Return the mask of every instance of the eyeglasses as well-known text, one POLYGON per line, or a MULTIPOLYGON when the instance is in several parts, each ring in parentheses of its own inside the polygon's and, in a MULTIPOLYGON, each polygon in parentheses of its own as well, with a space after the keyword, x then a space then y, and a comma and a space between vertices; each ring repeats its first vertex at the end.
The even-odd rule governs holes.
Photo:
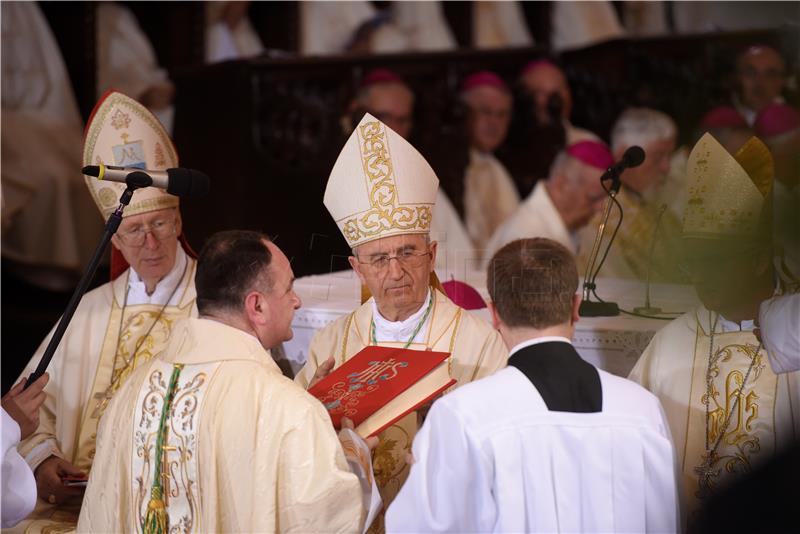
POLYGON ((147 233, 151 233, 158 242, 175 235, 177 227, 176 220, 172 220, 156 220, 150 225, 144 225, 136 227, 131 230, 123 232, 117 232, 118 237, 125 245, 133 247, 142 247, 145 243, 147 233))
POLYGON ((388 268, 392 259, 397 260, 402 267, 413 268, 419 267, 425 262, 425 258, 431 255, 430 251, 420 253, 412 250, 405 250, 396 255, 392 256, 385 254, 371 256, 368 261, 363 261, 359 258, 359 264, 366 265, 376 271, 384 271, 388 268))

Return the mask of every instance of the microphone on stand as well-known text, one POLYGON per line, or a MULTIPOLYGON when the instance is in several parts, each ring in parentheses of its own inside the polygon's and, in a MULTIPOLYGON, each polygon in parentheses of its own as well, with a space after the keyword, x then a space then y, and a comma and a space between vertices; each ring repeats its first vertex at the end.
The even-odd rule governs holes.
POLYGON ((609 316, 619 315, 619 308, 617 304, 612 302, 599 302, 591 301, 591 294, 596 292, 595 280, 610 249, 617 231, 622 222, 623 212, 615 198, 621 186, 620 176, 625 169, 639 166, 645 160, 645 152, 640 146, 631 146, 625 152, 621 160, 607 169, 600 178, 601 182, 611 180, 611 186, 606 190, 609 196, 603 211, 585 273, 583 286, 582 301, 579 310, 579 314, 586 317, 609 316), (605 249, 603 256, 598 263, 598 258, 601 244, 610 213, 612 204, 616 204, 620 211, 620 218, 614 231, 605 249))
POLYGON ((112 181, 127 184, 133 183, 137 187, 154 187, 164 189, 170 194, 181 197, 193 197, 204 196, 209 191, 209 177, 205 174, 196 170, 181 168, 172 168, 164 170, 148 170, 135 167, 122 167, 99 164, 86 166, 81 170, 84 175, 95 177, 101 180, 112 181))
POLYGON ((659 228, 664 214, 667 209, 667 205, 663 203, 659 209, 657 221, 651 240, 650 248, 648 257, 646 283, 645 301, 644 306, 634 308, 634 313, 646 315, 657 315, 662 313, 664 311, 659 307, 655 307, 651 306, 650 297, 650 292, 652 268, 652 263, 656 240, 659 228))

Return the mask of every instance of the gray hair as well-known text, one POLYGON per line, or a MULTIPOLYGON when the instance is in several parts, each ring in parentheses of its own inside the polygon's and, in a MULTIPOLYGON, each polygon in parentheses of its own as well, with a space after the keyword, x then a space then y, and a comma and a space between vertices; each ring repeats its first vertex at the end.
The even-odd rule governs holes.
POLYGON ((551 165, 548 180, 560 175, 567 179, 569 182, 576 183, 579 179, 579 173, 583 162, 569 155, 566 150, 562 150, 557 155, 551 165))
POLYGON ((675 137, 677 132, 675 122, 665 113, 650 108, 627 108, 618 118, 611 132, 611 145, 614 152, 625 149, 634 145, 640 145, 645 146, 654 142, 675 137))

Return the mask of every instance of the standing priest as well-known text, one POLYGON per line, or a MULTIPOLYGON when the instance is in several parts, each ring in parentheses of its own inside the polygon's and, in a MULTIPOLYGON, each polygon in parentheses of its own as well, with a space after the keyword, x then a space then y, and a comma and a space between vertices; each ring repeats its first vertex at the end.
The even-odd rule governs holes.
MULTIPOLYGON (((459 386, 492 373, 505 365, 507 352, 498 333, 488 324, 455 305, 440 291, 433 270, 438 245, 428 235, 438 186, 438 179, 426 161, 408 142, 368 113, 347 141, 332 171, 323 200, 353 250, 349 263, 373 296, 352 313, 332 323, 317 333, 311 342, 308 362, 295 380, 306 387, 314 377, 342 364, 369 345, 449 352, 448 364, 451 377, 457 380, 459 386)), ((380 442, 374 453, 375 474, 385 504, 391 502, 405 480, 408 470, 405 459, 418 427, 417 413, 411 413, 380 434, 380 442)))
POLYGON ((673 449, 663 412, 657 398, 638 385, 595 368, 581 358, 570 341, 579 315, 578 274, 574 258, 564 246, 546 238, 516 240, 501 249, 490 261, 486 282, 492 299, 493 321, 510 350, 508 367, 489 377, 472 383, 435 402, 413 445, 414 462, 407 481, 387 513, 386 522, 388 532, 676 532, 678 509, 673 449))
POLYGON ((772 185, 772 159, 765 145, 753 137, 733 157, 708 133, 697 142, 688 161, 689 197, 684 217, 683 237, 686 253, 686 267, 702 303, 657 332, 629 376, 661 398, 676 446, 690 524, 694 522, 694 512, 710 497, 775 454, 800 433, 800 372, 777 375, 771 370, 767 351, 753 332, 761 302, 776 293, 776 277, 772 267, 772 256, 769 201, 772 185))
MULTIPOLYGON (((32 515, 16 528, 29 532, 74 526, 82 499, 82 488, 64 485, 63 477, 88 473, 93 463, 98 422, 109 401, 135 368, 148 361, 167 344, 175 320, 196 314, 194 277, 196 261, 184 250, 181 238, 181 219, 178 207, 179 199, 160 189, 149 187, 135 191, 119 229, 112 241, 112 281, 88 293, 83 297, 50 365, 50 382, 44 390, 47 397, 41 409, 39 429, 19 445, 20 453, 35 473, 39 499, 32 515)), ((139 103, 120 93, 110 92, 96 107, 86 133, 83 158, 85 164, 103 164, 158 169, 176 167, 178 163, 175 147, 157 119, 139 103)), ((125 185, 87 177, 88 188, 106 220, 117 206, 125 185)), ((38 364, 49 340, 48 336, 28 364, 22 376, 28 376, 38 364)))

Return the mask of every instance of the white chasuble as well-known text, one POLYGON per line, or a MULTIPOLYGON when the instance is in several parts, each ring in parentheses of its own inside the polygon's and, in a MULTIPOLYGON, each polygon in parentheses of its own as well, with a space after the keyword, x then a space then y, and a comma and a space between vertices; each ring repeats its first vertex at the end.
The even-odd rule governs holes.
POLYGON ((767 354, 750 329, 743 329, 701 306, 675 320, 657 333, 629 376, 659 397, 667 415, 683 480, 683 489, 688 523, 692 522, 694 514, 707 496, 717 492, 769 459, 784 446, 800 438, 800 373, 794 372, 776 376, 769 365, 767 354), (706 451, 713 451, 711 465, 705 465, 706 451))
MULTIPOLYGON (((125 304, 130 270, 113 281, 91 291, 84 296, 48 368, 51 379, 45 390, 47 397, 40 411, 40 424, 36 432, 20 443, 19 452, 34 470, 43 461, 53 455, 63 458, 85 471, 90 471, 94 460, 96 435, 98 423, 110 400, 132 371, 148 361, 166 346, 174 324, 179 319, 196 315, 194 279, 196 261, 188 257, 184 266, 175 275, 174 295, 166 304, 125 304)), ((17 527, 18 531, 34 532, 48 529, 74 527, 80 508, 80 500, 55 506, 39 499, 33 513, 17 527)), ((29 362, 22 376, 28 376, 37 366, 52 335, 52 330, 29 362)))
MULTIPOLYGON (((457 379, 456 388, 479 378, 490 375, 506 365, 507 350, 498 333, 487 323, 455 305, 441 292, 432 289, 433 301, 427 330, 423 329, 408 348, 415 350, 427 350, 451 352, 448 363, 451 378, 457 379)), ((308 361, 294 381, 306 388, 319 365, 333 355, 336 368, 371 344, 371 326, 373 322, 373 299, 370 299, 351 314, 341 318, 316 333, 311 342, 308 361)), ((408 475, 407 455, 419 426, 417 412, 410 414, 379 434, 379 444, 373 452, 373 468, 385 509, 399 491, 408 475)), ((405 342, 387 341, 377 338, 377 345, 402 348, 405 342)), ((373 526, 374 531, 383 531, 382 516, 373 526)))
POLYGON ((98 449, 78 522, 79 532, 140 532, 151 502, 163 505, 167 532, 360 532, 367 518, 361 482, 348 465, 348 460, 323 405, 286 377, 254 336, 213 320, 189 318, 176 324, 168 345, 158 356, 135 371, 112 399, 98 429, 98 449), (171 406, 163 412, 166 391, 173 390, 171 406), (159 450, 157 433, 163 413, 165 421, 159 450), (175 368, 181 368, 171 388, 175 368))

